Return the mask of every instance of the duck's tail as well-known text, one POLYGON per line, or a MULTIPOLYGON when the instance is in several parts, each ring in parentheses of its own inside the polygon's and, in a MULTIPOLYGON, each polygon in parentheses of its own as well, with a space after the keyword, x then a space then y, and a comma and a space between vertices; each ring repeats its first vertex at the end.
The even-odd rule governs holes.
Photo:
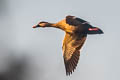
POLYGON ((86 34, 103 34, 104 33, 100 28, 94 27, 90 27, 92 28, 88 28, 88 33, 86 34))

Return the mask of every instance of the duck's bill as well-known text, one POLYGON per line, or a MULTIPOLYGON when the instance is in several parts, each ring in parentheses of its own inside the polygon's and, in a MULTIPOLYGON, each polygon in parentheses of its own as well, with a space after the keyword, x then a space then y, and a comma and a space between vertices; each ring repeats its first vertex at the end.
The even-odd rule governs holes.
POLYGON ((36 28, 36 26, 31 27, 34 28, 36 28))
POLYGON ((39 25, 35 25, 31 28, 36 28, 41 27, 39 25))

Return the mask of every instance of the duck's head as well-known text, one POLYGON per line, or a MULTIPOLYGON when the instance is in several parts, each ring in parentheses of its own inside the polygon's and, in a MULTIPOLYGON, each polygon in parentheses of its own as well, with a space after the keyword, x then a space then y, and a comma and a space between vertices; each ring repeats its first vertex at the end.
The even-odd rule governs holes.
POLYGON ((33 28, 44 27, 42 28, 50 26, 51 24, 47 22, 43 21, 41 23, 40 21, 37 25, 33 26, 33 28))

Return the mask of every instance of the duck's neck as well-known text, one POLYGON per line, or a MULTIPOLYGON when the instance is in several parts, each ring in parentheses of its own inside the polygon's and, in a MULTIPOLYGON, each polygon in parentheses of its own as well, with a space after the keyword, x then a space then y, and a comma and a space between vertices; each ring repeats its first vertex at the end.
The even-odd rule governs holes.
POLYGON ((57 28, 62 30, 66 30, 65 29, 64 27, 59 25, 55 23, 49 23, 48 27, 52 27, 57 28))

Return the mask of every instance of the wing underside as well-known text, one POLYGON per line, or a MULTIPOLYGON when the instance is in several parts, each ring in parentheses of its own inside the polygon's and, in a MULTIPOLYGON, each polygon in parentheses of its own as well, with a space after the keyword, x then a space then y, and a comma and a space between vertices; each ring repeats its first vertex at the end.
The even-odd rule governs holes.
POLYGON ((80 51, 79 51, 83 45, 86 39, 86 35, 82 35, 78 36, 66 33, 63 43, 63 54, 65 66, 66 71, 66 75, 68 75, 73 74, 71 73, 75 71, 74 70, 76 67, 77 66, 80 54, 80 51))

